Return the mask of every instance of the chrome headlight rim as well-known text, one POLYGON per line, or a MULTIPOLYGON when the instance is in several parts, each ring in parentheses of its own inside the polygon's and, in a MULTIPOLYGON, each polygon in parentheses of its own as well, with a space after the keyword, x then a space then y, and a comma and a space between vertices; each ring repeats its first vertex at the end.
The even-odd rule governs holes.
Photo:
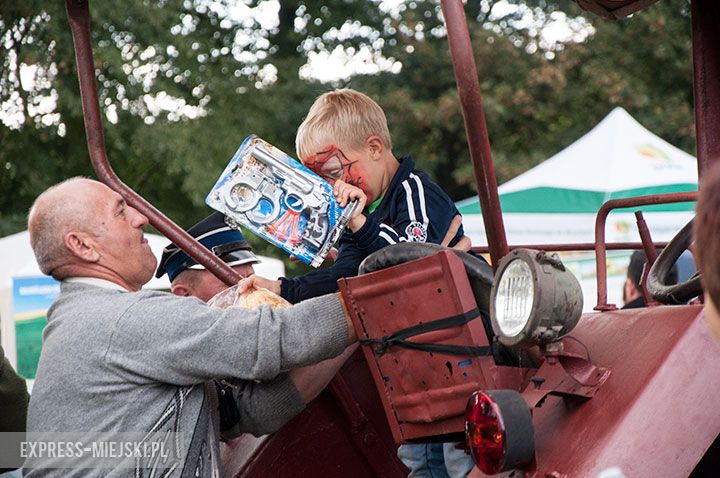
POLYGON ((562 263, 557 254, 548 254, 543 251, 528 249, 517 249, 512 251, 501 260, 495 276, 490 298, 490 314, 492 329, 501 344, 515 348, 524 348, 554 342, 566 335, 575 327, 582 314, 583 301, 582 290, 577 279, 562 263), (500 326, 497 311, 498 290, 505 272, 515 260, 521 260, 529 267, 533 282, 533 295, 532 304, 528 319, 520 332, 511 336, 506 334, 500 326))
POLYGON ((533 269, 527 261, 520 257, 515 257, 505 263, 502 272, 498 274, 494 293, 491 302, 493 309, 491 316, 495 318, 497 329, 496 333, 504 337, 513 338, 521 334, 527 327, 535 307, 537 278, 533 269), (514 303, 510 306, 517 309, 514 322, 512 318, 513 312, 507 313, 508 300, 514 303), (498 307, 498 301, 503 301, 502 307, 498 307), (514 296, 511 300, 510 295, 514 296))
POLYGON ((490 310, 491 324, 494 332, 502 344, 509 346, 515 346, 520 345, 527 340, 527 332, 533 320, 533 313, 536 309, 538 296, 538 286, 537 271, 532 265, 530 250, 520 249, 512 251, 502 259, 495 275, 495 279, 491 290, 490 305, 490 310), (508 335, 505 329, 498 320, 497 302, 500 286, 507 270, 513 266, 518 261, 522 262, 529 271, 532 283, 532 297, 527 319, 520 330, 512 335, 508 335))

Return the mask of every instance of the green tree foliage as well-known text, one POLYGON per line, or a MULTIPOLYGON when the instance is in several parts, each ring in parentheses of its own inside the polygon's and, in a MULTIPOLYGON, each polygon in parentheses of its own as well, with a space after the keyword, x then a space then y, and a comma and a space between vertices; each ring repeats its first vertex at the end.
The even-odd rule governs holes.
MULTIPOLYGON (((512 18, 471 23, 471 33, 498 182, 502 183, 540 162, 571 143, 588 131, 616 106, 622 106, 652 131, 691 154, 694 149, 694 128, 692 112, 692 78, 689 3, 684 1, 658 3, 630 18, 615 22, 591 17, 594 33, 582 43, 569 42, 548 50, 535 49, 538 28, 511 28, 512 18)), ((357 78, 354 84, 369 91, 385 91, 389 98, 385 102, 400 150, 412 152, 455 199, 473 195, 474 182, 446 40, 442 38, 412 42, 412 54, 397 56, 405 67, 391 82, 386 78, 357 78)), ((585 13, 573 5, 564 5, 569 18, 585 13)))
MULTIPOLYGON (((91 1, 92 29, 100 100, 107 118, 105 131, 108 155, 120 177, 183 226, 189 226, 207 213, 204 197, 244 137, 253 132, 293 154, 295 130, 315 97, 328 89, 351 85, 377 99, 387 112, 396 155, 410 153, 456 200, 474 194, 473 177, 439 3, 435 1, 408 1, 391 8, 385 2, 344 0, 270 2, 218 0, 128 0, 122 3, 91 1), (368 57, 367 63, 381 63, 384 68, 323 83, 308 76, 308 60, 315 55, 336 51, 368 57)), ((611 22, 588 16, 570 1, 514 0, 520 8, 507 8, 506 2, 483 0, 466 4, 497 175, 500 183, 533 166, 584 134, 615 106, 623 106, 648 128, 687 151, 693 152, 693 134, 689 8, 687 0, 665 0, 623 21, 611 22), (558 22, 558 11, 566 25, 591 34, 581 42, 549 43, 543 39, 543 28, 558 22)), ((27 210, 40 190, 77 173, 92 176, 85 140, 72 44, 63 2, 0 0, 0 121, 0 188, 0 236, 23 229, 27 210), (34 68, 34 86, 21 85, 20 64, 34 68)), ((272 253, 270 247, 252 239, 263 253, 272 253)))

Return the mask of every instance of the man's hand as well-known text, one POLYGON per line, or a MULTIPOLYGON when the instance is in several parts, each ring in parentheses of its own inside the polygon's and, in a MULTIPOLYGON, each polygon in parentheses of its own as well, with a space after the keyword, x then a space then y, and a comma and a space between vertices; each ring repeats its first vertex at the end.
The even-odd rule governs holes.
POLYGON ((348 227, 352 232, 356 232, 358 230, 365 224, 366 218, 362 212, 363 211, 367 201, 367 196, 360 188, 351 185, 341 180, 335 181, 333 193, 340 207, 345 207, 349 201, 356 200, 358 203, 348 223, 348 227))
POLYGON ((281 280, 271 280, 254 274, 241 280, 238 284, 238 293, 243 294, 254 289, 263 288, 268 290, 280 296, 281 280))
MULTIPOLYGON (((440 245, 447 247, 453 238, 457 233, 462 224, 462 216, 458 214, 452 220, 448 230, 443 240, 440 245)), ((456 245, 452 248, 465 252, 469 252, 472 247, 471 239, 467 236, 463 235, 456 245)))

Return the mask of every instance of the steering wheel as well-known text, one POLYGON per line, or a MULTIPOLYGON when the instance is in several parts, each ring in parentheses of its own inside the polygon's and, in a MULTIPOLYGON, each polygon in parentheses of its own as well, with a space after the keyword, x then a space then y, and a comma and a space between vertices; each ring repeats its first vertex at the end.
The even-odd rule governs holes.
POLYGON ((662 251, 655 261, 648 274, 646 287, 651 296, 660 303, 674 305, 686 303, 703 292, 702 286, 700 282, 700 273, 696 272, 691 278, 683 282, 671 285, 667 285, 667 278, 673 266, 684 250, 688 248, 692 241, 693 219, 681 229, 662 251))

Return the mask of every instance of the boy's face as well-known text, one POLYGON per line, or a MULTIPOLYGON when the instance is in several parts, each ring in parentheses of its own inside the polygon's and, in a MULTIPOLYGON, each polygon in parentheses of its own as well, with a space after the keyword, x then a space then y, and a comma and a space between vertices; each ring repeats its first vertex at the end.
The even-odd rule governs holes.
POLYGON ((372 178, 373 177, 366 168, 370 161, 362 151, 348 151, 347 154, 334 145, 330 145, 319 152, 302 160, 304 165, 333 185, 337 180, 341 180, 362 190, 368 196, 368 202, 374 201, 372 178))

